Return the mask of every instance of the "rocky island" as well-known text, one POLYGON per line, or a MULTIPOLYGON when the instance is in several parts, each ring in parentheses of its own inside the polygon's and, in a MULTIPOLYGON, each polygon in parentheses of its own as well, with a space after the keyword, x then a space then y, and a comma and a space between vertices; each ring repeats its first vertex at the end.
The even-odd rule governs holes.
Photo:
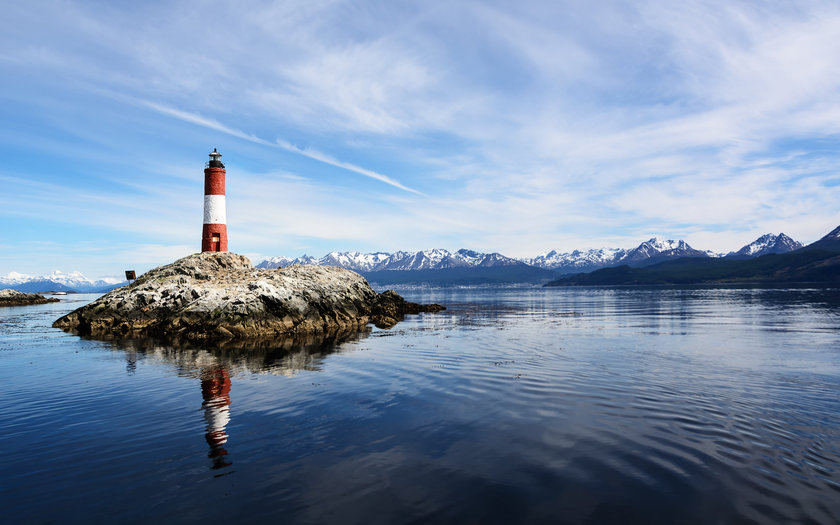
POLYGON ((326 334, 359 330, 371 322, 382 329, 392 327, 407 314, 442 311, 444 307, 436 304, 424 305, 408 302, 392 290, 377 294, 362 276, 352 271, 336 267, 296 266, 271 270, 254 268, 247 257, 228 252, 204 252, 179 259, 173 263, 150 270, 131 284, 117 289, 55 321, 54 327, 93 337, 149 336, 182 341, 221 341, 294 337, 312 334, 326 334))
POLYGON ((48 298, 36 293, 26 293, 11 289, 0 290, 0 306, 21 306, 50 303, 59 301, 59 299, 53 298, 48 298))

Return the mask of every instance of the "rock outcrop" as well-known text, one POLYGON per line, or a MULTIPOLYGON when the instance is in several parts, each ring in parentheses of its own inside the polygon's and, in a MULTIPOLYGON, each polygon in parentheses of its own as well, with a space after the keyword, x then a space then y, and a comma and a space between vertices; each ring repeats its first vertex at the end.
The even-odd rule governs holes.
POLYGON ((55 321, 52 326, 94 337, 150 336, 181 341, 233 340, 295 337, 306 334, 320 334, 355 331, 372 322, 382 328, 392 327, 407 314, 444 310, 441 305, 422 305, 408 302, 391 290, 380 294, 374 291, 363 277, 354 272, 335 267, 295 266, 279 269, 255 269, 246 257, 231 253, 202 253, 192 255, 148 272, 129 285, 117 289, 55 321))
POLYGON ((26 293, 11 289, 0 290, 0 306, 20 306, 58 302, 59 300, 55 298, 47 298, 41 295, 34 293, 26 293))

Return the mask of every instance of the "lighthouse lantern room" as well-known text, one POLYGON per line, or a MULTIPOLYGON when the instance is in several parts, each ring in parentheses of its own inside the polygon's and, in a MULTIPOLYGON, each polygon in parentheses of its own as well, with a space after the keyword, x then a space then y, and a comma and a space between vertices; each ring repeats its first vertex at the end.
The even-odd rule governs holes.
POLYGON ((225 167, 220 159, 222 155, 215 149, 209 155, 211 159, 205 163, 204 217, 202 235, 202 252, 224 252, 228 251, 226 224, 225 185, 225 167))

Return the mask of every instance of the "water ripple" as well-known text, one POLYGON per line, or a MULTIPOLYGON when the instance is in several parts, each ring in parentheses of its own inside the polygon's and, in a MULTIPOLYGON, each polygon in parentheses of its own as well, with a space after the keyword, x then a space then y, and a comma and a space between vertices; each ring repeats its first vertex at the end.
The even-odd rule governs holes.
POLYGON ((639 289, 612 290, 420 289, 405 292, 412 301, 446 303, 446 313, 410 317, 392 330, 371 329, 352 339, 242 352, 171 348, 148 341, 106 343, 79 339, 49 328, 52 320, 85 300, 6 310, 0 320, 0 380, 8 388, 0 412, 0 447, 8 457, 1 500, 11 522, 70 521, 93 510, 121 521, 230 519, 239 521, 354 522, 751 522, 838 522, 840 496, 840 303, 834 290, 684 289, 639 289), (142 520, 130 508, 137 501, 148 502, 142 520))

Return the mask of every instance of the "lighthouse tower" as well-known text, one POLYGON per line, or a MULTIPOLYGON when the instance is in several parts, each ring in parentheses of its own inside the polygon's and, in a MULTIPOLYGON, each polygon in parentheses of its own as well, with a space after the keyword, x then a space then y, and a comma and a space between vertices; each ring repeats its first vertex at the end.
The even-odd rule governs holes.
POLYGON ((226 224, 225 185, 225 168, 220 159, 222 155, 215 150, 209 154, 210 160, 206 162, 205 167, 204 215, 202 235, 202 252, 226 252, 228 248, 226 224))

